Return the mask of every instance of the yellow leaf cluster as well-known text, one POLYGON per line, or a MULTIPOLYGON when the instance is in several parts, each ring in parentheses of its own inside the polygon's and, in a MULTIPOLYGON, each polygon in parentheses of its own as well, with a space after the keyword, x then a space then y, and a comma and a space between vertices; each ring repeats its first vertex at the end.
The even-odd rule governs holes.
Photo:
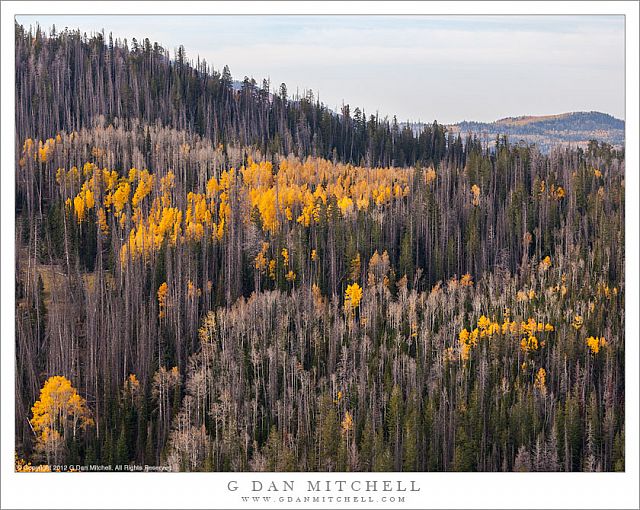
POLYGON ((356 283, 347 286, 345 293, 345 308, 348 310, 352 310, 356 309, 359 305, 362 297, 363 291, 361 287, 356 283))
POLYGON ((346 216, 353 211, 354 207, 353 201, 349 196, 344 196, 337 201, 337 205, 343 216, 346 216))
MULTIPOLYGON (((96 209, 96 223, 103 233, 117 235, 123 240, 119 255, 123 267, 130 261, 142 258, 146 262, 168 240, 171 245, 206 240, 221 241, 227 231, 232 210, 230 196, 240 201, 239 210, 248 212, 245 222, 257 211, 262 229, 267 234, 276 234, 284 223, 295 222, 308 228, 331 216, 331 211, 346 216, 374 207, 381 207, 407 196, 412 175, 410 169, 386 168, 366 168, 350 165, 336 164, 321 158, 309 158, 303 161, 293 158, 282 160, 276 173, 271 162, 255 162, 251 158, 237 171, 232 168, 208 179, 202 189, 187 192, 186 197, 177 195, 173 171, 155 175, 146 170, 131 169, 121 175, 116 170, 100 169, 93 163, 84 164, 81 172, 75 167, 68 171, 58 169, 56 179, 66 197, 66 205, 80 222, 88 220, 87 211, 96 209)), ((33 154, 36 144, 27 139, 24 150, 33 154)), ((259 265, 265 268, 265 261, 259 260, 259 265)))
POLYGON ((97 217, 98 224, 100 229, 104 235, 108 235, 109 231, 109 227, 107 223, 106 214, 103 207, 98 210, 97 217))
POLYGON ((351 413, 348 411, 346 411, 343 419, 341 423, 341 426, 343 433, 346 433, 353 429, 353 419, 351 413))
POLYGON ((612 299, 618 295, 618 291, 617 287, 610 288, 607 284, 601 282, 597 284, 596 291, 597 296, 603 296, 607 299, 612 299))
POLYGON ((386 278, 388 284, 388 278, 386 275, 390 266, 390 260, 387 250, 383 251, 382 255, 379 255, 377 249, 373 254, 369 262, 367 280, 368 284, 372 286, 381 280, 384 282, 386 278))
POLYGON ((160 190, 162 202, 162 207, 169 207, 171 204, 171 193, 174 188, 175 184, 175 175, 170 169, 165 176, 161 177, 160 182, 160 190))
POLYGON ((505 317, 501 325, 498 321, 493 321, 485 315, 481 315, 477 322, 477 327, 470 331, 465 327, 458 333, 458 340, 460 347, 460 357, 464 360, 468 359, 472 348, 477 346, 479 339, 484 338, 488 339, 497 335, 509 335, 517 337, 523 334, 527 336, 521 340, 520 345, 524 352, 537 351, 539 347, 544 346, 544 341, 538 343, 537 333, 552 332, 555 330, 554 326, 548 323, 538 322, 534 319, 530 318, 526 321, 517 322, 509 320, 510 310, 508 315, 505 312, 505 317))
POLYGON ((478 341, 478 330, 476 327, 471 333, 465 328, 461 330, 458 336, 458 340, 460 344, 460 356, 463 361, 469 360, 471 348, 477 345, 478 341))
POLYGON ((563 187, 559 186, 557 188, 553 185, 552 184, 550 191, 550 193, 551 197, 557 199, 555 200, 560 200, 565 197, 566 193, 563 187))
POLYGON ((285 276, 285 279, 290 282, 294 282, 296 278, 296 274, 294 271, 290 270, 289 270, 285 276))
POLYGON ((546 188, 546 184, 544 180, 541 180, 539 184, 539 193, 542 194, 544 193, 546 188))
POLYGON ((547 255, 539 264, 539 271, 541 272, 545 272, 550 268, 551 264, 551 258, 547 255))
POLYGON ((62 435, 71 432, 75 435, 76 430, 92 426, 94 422, 86 405, 86 400, 80 396, 67 378, 63 376, 52 376, 46 381, 41 390, 39 399, 34 404, 31 410, 33 416, 30 421, 34 431, 38 436, 38 440, 45 444, 54 441, 59 441, 62 435))
POLYGON ((431 167, 429 167, 429 168, 425 170, 425 179, 427 184, 431 183, 431 182, 435 181, 435 180, 437 176, 436 171, 431 167))
POLYGON ((394 199, 399 199, 408 195, 409 170, 403 169, 379 168, 367 169, 350 165, 335 164, 321 158, 309 158, 304 162, 291 158, 280 162, 279 170, 274 177, 271 162, 257 163, 249 159, 247 165, 241 168, 243 179, 243 185, 247 190, 251 205, 259 210, 264 230, 273 233, 280 227, 281 218, 290 221, 296 218, 297 223, 307 227, 314 223, 320 222, 322 207, 330 208, 329 198, 334 198, 336 205, 344 217, 358 210, 367 210, 372 202, 379 206, 385 205, 394 199))
POLYGON ((586 341, 588 348, 590 349, 591 353, 595 355, 599 353, 601 349, 607 345, 607 340, 603 337, 597 337, 589 336, 586 341))
MULTIPOLYGON (((316 284, 312 284, 312 291, 313 301, 315 306, 317 310, 323 310, 325 305, 325 299, 322 295, 320 288, 316 284)), ((342 392, 338 392, 340 397, 342 392)))
POLYGON ((111 196, 110 195, 111 201, 107 197, 105 200, 105 205, 108 207, 110 203, 113 203, 116 213, 120 213, 124 208, 124 206, 128 203, 129 197, 131 191, 131 187, 128 181, 121 181, 111 196))
POLYGON ((548 288, 548 292, 551 293, 559 293, 563 297, 567 294, 568 290, 566 286, 565 286, 563 282, 562 284, 556 284, 555 286, 551 286, 548 288))
POLYGON ((92 178, 84 182, 79 193, 73 200, 74 209, 78 222, 82 222, 85 218, 87 210, 95 208, 95 193, 93 189, 95 185, 95 181, 93 177, 92 178))
POLYGON ((469 287, 473 286, 474 282, 473 283, 473 278, 468 272, 461 277, 459 284, 464 287, 469 287))
POLYGON ((535 290, 531 289, 527 290, 521 290, 517 292, 516 296, 516 300, 519 302, 524 302, 529 301, 535 299, 536 295, 536 294, 535 290))
POLYGON ((44 142, 40 141, 39 144, 38 153, 39 161, 42 163, 47 163, 51 158, 52 150, 55 144, 55 140, 51 138, 44 142))
POLYGON ((479 204, 480 190, 479 185, 475 184, 471 186, 471 192, 473 196, 472 201, 472 202, 474 206, 478 206, 479 204))
POLYGON ((188 241, 201 241, 204 236, 204 230, 206 226, 210 226, 212 222, 212 215, 208 205, 205 194, 189 192, 187 196, 187 205, 185 213, 185 236, 188 241))
POLYGON ((158 302, 159 308, 159 318, 162 318, 166 316, 166 306, 168 291, 168 286, 166 282, 163 282, 159 287, 157 293, 158 302))
POLYGON ((132 393, 138 391, 140 384, 138 379, 135 374, 130 374, 127 379, 126 382, 129 388, 132 393))
POLYGON ((136 168, 132 168, 129 173, 129 180, 133 185, 137 180, 137 185, 132 200, 132 205, 135 209, 140 206, 141 202, 152 190, 154 177, 145 169, 139 172, 136 168))
POLYGON ((201 289, 194 284, 190 279, 187 283, 187 295, 190 299, 191 298, 201 297, 202 293, 202 289, 201 289))
POLYGON ((584 318, 580 315, 575 315, 575 316, 572 321, 572 327, 576 330, 580 330, 584 323, 584 318))
POLYGON ((546 370, 541 367, 536 374, 534 382, 534 387, 539 390, 542 395, 546 394, 546 370))
POLYGON ((60 143, 62 140, 58 134, 55 139, 50 138, 43 142, 42 140, 38 140, 37 147, 34 140, 28 137, 23 144, 22 157, 20 162, 20 166, 24 166, 27 159, 31 159, 36 162, 45 163, 49 162, 51 160, 56 143, 60 143))
POLYGON ((255 261, 255 268, 261 273, 265 273, 268 263, 267 256, 266 258, 267 251, 269 247, 269 242, 263 242, 261 250, 255 258, 254 263, 255 261))
POLYGON ((537 337, 531 334, 529 337, 522 338, 520 345, 523 352, 528 353, 528 352, 537 351, 539 347, 539 343, 537 337))

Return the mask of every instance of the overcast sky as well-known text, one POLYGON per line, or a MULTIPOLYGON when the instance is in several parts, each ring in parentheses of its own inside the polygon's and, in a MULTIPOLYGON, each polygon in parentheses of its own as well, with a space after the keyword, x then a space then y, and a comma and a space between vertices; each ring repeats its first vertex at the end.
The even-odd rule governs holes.
POLYGON ((212 16, 66 16, 18 16, 16 20, 26 26, 38 23, 47 31, 54 24, 58 30, 79 28, 88 34, 103 30, 118 38, 156 41, 173 52, 180 44, 184 45, 188 58, 203 57, 219 71, 227 64, 235 80, 253 76, 260 85, 263 78, 270 78, 273 90, 284 81, 290 91, 312 89, 326 105, 338 109, 342 102, 363 108, 367 114, 397 115, 399 120, 453 122, 464 120, 492 121, 506 116, 551 114, 571 111, 598 110, 624 119, 624 16, 212 16))

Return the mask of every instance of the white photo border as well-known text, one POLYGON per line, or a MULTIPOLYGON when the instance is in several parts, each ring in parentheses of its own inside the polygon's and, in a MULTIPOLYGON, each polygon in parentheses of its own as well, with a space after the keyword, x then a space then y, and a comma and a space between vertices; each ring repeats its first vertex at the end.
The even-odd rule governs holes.
POLYGON ((597 1, 517 2, 492 1, 462 2, 295 2, 281 1, 267 2, 133 1, 128 2, 16 1, 1 3, 2 100, 0 233, 1 243, 1 417, 1 508, 209 508, 443 508, 639 508, 638 428, 639 372, 639 327, 631 321, 639 307, 639 201, 635 194, 639 192, 638 63, 638 3, 597 1), (14 472, 15 270, 15 123, 14 16, 20 14, 112 14, 151 14, 349 14, 440 15, 449 14, 486 15, 621 14, 626 18, 626 189, 626 304, 625 359, 626 473, 228 473, 145 473, 23 474, 14 472), (391 480, 395 489, 390 492, 309 493, 301 489, 316 480, 371 481, 391 480), (295 481, 296 492, 251 492, 252 481, 260 481, 265 489, 273 481, 282 489, 282 481, 295 481), (364 497, 365 501, 343 500, 299 502, 294 498, 307 496, 364 497), (412 480, 420 492, 401 492, 396 489, 399 480, 408 488, 412 480), (275 497, 270 503, 250 499, 254 495, 275 497), (382 500, 387 495, 404 501, 382 500))

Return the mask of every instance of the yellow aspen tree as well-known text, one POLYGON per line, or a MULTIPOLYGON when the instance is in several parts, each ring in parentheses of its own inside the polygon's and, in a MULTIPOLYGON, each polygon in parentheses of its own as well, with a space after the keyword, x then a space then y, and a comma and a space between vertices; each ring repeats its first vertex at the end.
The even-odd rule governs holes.
POLYGON ((356 283, 347 286, 345 293, 345 307, 348 311, 355 310, 359 305, 362 297, 363 291, 361 287, 356 283))
POLYGON ((63 376, 52 376, 45 383, 40 392, 40 398, 34 404, 32 408, 32 416, 30 423, 37 436, 37 450, 45 455, 48 463, 57 462, 65 447, 66 440, 70 437, 75 437, 79 430, 83 430, 90 426, 94 423, 89 410, 86 404, 86 400, 80 396, 67 378, 63 376))
POLYGON ((163 282, 159 287, 157 293, 159 309, 159 318, 164 318, 166 315, 166 303, 168 291, 168 286, 166 282, 163 282))

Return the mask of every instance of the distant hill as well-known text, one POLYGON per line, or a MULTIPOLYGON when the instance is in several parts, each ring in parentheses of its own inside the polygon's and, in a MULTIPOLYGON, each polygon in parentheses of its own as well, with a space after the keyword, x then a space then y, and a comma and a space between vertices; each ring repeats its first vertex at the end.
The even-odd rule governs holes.
POLYGON ((497 135, 507 135, 512 142, 522 140, 528 143, 535 143, 545 152, 554 146, 561 145, 586 146, 589 140, 595 139, 621 148, 624 144, 624 136, 625 122, 605 113, 592 111, 590 112, 572 112, 553 115, 509 117, 490 123, 466 121, 447 126, 449 130, 455 133, 460 133, 464 138, 468 133, 487 138, 491 144, 497 135))

